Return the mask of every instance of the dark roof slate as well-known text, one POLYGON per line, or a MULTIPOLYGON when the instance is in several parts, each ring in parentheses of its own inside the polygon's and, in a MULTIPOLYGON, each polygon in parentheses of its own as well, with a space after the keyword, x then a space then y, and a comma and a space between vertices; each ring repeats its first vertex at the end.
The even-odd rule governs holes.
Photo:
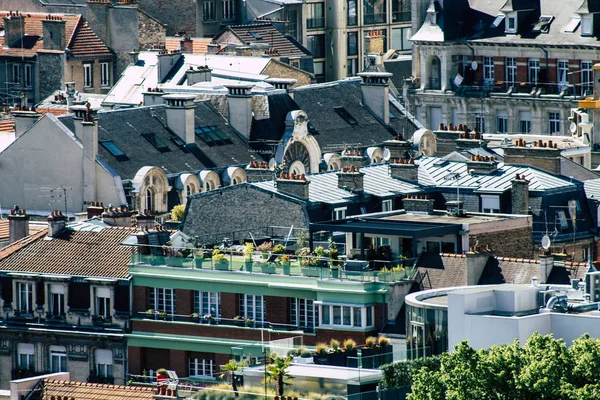
POLYGON ((467 284, 467 263, 466 256, 462 254, 452 254, 446 255, 430 253, 422 253, 419 258, 417 265, 418 272, 423 278, 423 285, 424 289, 431 289, 448 287, 463 286, 467 284))
MULTIPOLYGON (((256 24, 234 25, 226 27, 225 30, 230 30, 246 44, 257 43, 266 43, 271 45, 274 50, 277 50, 280 56, 290 57, 307 56, 311 55, 308 49, 288 35, 285 35, 271 23, 254 23, 256 24), (251 32, 256 34, 258 37, 251 34, 251 32)), ((217 43, 220 35, 216 35, 217 43)))

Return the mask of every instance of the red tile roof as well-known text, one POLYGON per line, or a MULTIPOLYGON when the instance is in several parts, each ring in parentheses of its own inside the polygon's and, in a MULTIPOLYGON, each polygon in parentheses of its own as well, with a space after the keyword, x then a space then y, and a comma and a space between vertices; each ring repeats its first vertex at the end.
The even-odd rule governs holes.
POLYGON ((46 239, 47 229, 29 236, 10 245, 0 250, 0 271, 12 271, 92 277, 125 278, 129 275, 127 265, 130 261, 132 248, 121 246, 122 241, 128 236, 136 232, 138 228, 107 227, 100 230, 78 230, 66 229, 51 240, 46 239))
POLYGON ((15 121, 13 120, 0 120, 0 132, 15 132, 15 121))
MULTIPOLYGON (((0 240, 5 240, 9 238, 9 221, 6 219, 2 220, 0 220, 0 240)), ((39 232, 45 230, 42 226, 38 225, 31 225, 30 224, 29 229, 30 234, 38 233, 39 232)))
MULTIPOLYGON (((208 50, 208 45, 213 40, 209 38, 189 38, 192 42, 192 54, 207 54, 208 50)), ((167 37, 165 43, 165 47, 168 52, 175 50, 180 49, 182 38, 178 37, 167 37)))
MULTIPOLYGON (((70 50, 69 57, 76 58, 100 58, 104 57, 108 58, 112 57, 112 53, 108 47, 101 41, 89 27, 86 21, 84 21, 81 15, 53 13, 52 16, 62 19, 65 23, 65 29, 66 47, 70 50)), ((0 37, 0 56, 15 57, 33 57, 39 52, 52 52, 52 50, 43 50, 43 22, 49 14, 45 13, 27 13, 22 15, 24 18, 26 36, 39 38, 32 47, 23 49, 19 47, 11 48, 5 47, 10 44, 4 43, 4 37, 0 37)), ((0 11, 0 15, 9 15, 8 11, 0 11)))
POLYGON ((64 381, 45 379, 43 389, 42 400, 60 399, 79 400, 153 400, 154 387, 126 386, 69 381, 64 381))

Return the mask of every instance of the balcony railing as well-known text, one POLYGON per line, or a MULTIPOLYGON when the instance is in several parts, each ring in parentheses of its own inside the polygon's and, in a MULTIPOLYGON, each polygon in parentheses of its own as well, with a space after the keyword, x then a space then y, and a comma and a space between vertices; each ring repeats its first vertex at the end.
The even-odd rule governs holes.
POLYGON ((270 253, 254 253, 250 256, 233 255, 232 253, 213 258, 209 253, 204 257, 200 254, 181 257, 146 255, 135 253, 130 260, 133 265, 146 265, 179 268, 194 270, 201 270, 226 271, 303 277, 321 279, 331 279, 345 281, 368 282, 395 282, 413 279, 415 271, 413 259, 395 261, 381 260, 371 260, 367 261, 338 259, 333 260, 326 257, 310 256, 305 257, 270 253))
POLYGON ((319 29, 324 27, 325 18, 321 17, 319 18, 310 18, 306 19, 307 29, 319 29))
POLYGON ((386 13, 379 13, 375 14, 364 14, 364 24, 381 24, 386 22, 386 13))
POLYGON ((469 82, 463 82, 460 86, 456 86, 453 81, 449 83, 454 89, 454 94, 466 97, 489 97, 493 94, 511 94, 530 95, 536 97, 543 95, 561 95, 566 97, 579 96, 579 94, 574 93, 572 86, 565 86, 564 84, 550 83, 534 83, 524 82, 520 83, 508 82, 496 82, 489 84, 481 85, 480 82, 474 82, 470 85, 469 82))

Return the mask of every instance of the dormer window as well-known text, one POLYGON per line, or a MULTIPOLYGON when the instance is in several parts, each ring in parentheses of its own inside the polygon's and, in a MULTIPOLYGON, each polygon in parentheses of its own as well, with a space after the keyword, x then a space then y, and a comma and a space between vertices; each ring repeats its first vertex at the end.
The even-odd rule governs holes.
POLYGON ((593 22, 592 15, 590 14, 586 14, 581 16, 581 35, 584 36, 592 36, 593 34, 593 22))
POLYGON ((506 14, 506 18, 505 33, 517 34, 517 12, 512 12, 514 13, 510 13, 506 14))

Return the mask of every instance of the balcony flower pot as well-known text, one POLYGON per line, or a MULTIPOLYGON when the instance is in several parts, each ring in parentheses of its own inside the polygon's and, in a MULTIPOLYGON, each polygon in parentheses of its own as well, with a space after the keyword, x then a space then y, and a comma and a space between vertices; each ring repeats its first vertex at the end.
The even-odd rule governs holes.
POLYGON ((246 260, 244 265, 245 271, 250 272, 254 271, 253 270, 253 262, 250 260, 246 260))
POLYGON ((275 274, 276 272, 276 268, 274 264, 270 263, 261 263, 261 269, 262 273, 271 274, 275 274))
POLYGON ((379 349, 375 347, 366 347, 362 349, 362 353, 361 358, 362 364, 362 368, 372 369, 378 367, 378 361, 377 359, 380 353, 379 349))
POLYGON ((202 257, 195 257, 194 260, 194 267, 198 269, 201 269, 204 261, 204 258, 202 257))
POLYGON ((379 359, 380 365, 376 366, 378 367, 381 365, 388 364, 392 362, 393 362, 393 346, 389 345, 383 345, 379 347, 380 354, 379 359))
POLYGON ((287 261, 288 262, 282 262, 282 264, 283 274, 288 275, 292 274, 291 273, 291 262, 287 261))
POLYGON ((356 368, 358 367, 357 350, 355 347, 354 349, 345 351, 346 359, 346 364, 348 367, 352 367, 356 368))
POLYGON ((242 327, 245 326, 245 319, 239 316, 235 316, 233 320, 233 324, 236 326, 242 327))
POLYGON ((321 268, 319 267, 312 266, 302 267, 302 273, 304 276, 311 277, 315 277, 320 278, 321 276, 321 268))
POLYGON ((182 267, 185 260, 183 257, 166 257, 165 259, 165 263, 167 266, 178 267, 182 267))
POLYGON ((314 364, 323 365, 330 365, 330 356, 329 354, 321 355, 316 354, 313 356, 313 360, 314 364))
POLYGON ((245 320, 244 318, 245 326, 248 327, 254 327, 255 323, 253 319, 247 318, 245 320))
POLYGON ((330 269, 331 273, 331 277, 335 279, 338 279, 340 276, 340 270, 338 266, 337 265, 333 266, 333 264, 330 269))
POLYGON ((226 260, 220 260, 218 261, 214 261, 214 265, 216 270, 220 270, 225 271, 229 270, 229 262, 226 260))
POLYGON ((200 321, 200 317, 197 313, 193 313, 189 315, 189 317, 192 323, 193 322, 198 323, 200 321))
POLYGON ((330 354, 330 365, 339 366, 346 366, 346 355, 343 351, 339 351, 330 354))

